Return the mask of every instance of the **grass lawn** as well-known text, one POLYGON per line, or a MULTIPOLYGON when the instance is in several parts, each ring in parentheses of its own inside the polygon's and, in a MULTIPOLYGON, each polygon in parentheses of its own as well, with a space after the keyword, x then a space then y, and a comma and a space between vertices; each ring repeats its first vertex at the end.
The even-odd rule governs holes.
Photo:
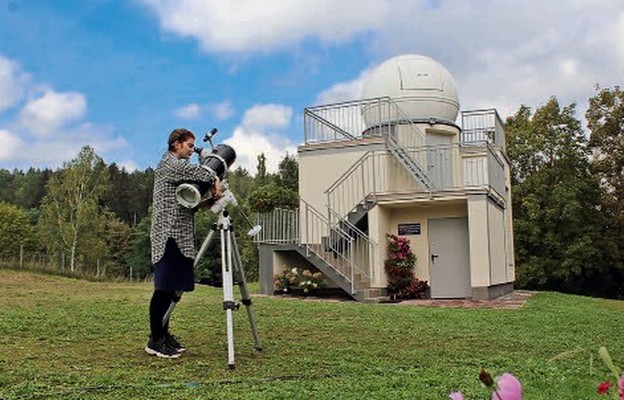
POLYGON ((203 286, 185 295, 170 321, 172 330, 189 349, 179 360, 166 360, 148 356, 143 350, 148 334, 148 305, 153 287, 148 283, 100 283, 0 269, 0 398, 7 399, 448 399, 449 392, 460 389, 468 399, 490 399, 490 395, 479 385, 477 375, 482 366, 497 375, 509 371, 522 381, 525 399, 582 399, 603 398, 596 393, 597 384, 612 377, 596 353, 600 345, 607 346, 617 365, 624 365, 624 302, 542 292, 532 297, 523 308, 516 310, 467 309, 317 301, 255 297, 253 307, 264 351, 256 352, 245 310, 234 312, 236 370, 227 369, 227 341, 221 289, 203 286))

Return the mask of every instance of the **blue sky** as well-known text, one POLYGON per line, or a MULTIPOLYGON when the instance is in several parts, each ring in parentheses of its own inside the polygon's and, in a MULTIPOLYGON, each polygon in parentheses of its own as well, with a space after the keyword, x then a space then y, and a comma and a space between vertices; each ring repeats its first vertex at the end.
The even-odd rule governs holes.
POLYGON ((505 117, 522 105, 538 106, 554 95, 564 104, 577 103, 580 118, 596 84, 606 87, 624 83, 624 1, 562 0, 547 2, 539 0, 401 0, 238 0, 234 1, 190 0, 0 0, 0 168, 58 167, 75 156, 83 145, 92 145, 107 163, 115 162, 131 170, 155 166, 164 151, 167 136, 174 127, 188 127, 200 136, 215 126, 220 130, 216 141, 230 143, 238 151, 237 163, 254 173, 257 154, 264 151, 272 171, 286 152, 294 154, 303 140, 302 113, 305 106, 357 99, 368 73, 387 58, 405 53, 422 54, 438 60, 451 72, 457 84, 462 109, 495 108, 505 117))

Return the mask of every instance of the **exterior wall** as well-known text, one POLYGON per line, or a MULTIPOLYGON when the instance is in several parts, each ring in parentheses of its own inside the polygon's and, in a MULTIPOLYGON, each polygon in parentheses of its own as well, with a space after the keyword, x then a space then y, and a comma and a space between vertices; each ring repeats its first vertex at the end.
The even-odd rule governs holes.
POLYGON ((512 196, 511 187, 511 169, 508 161, 506 157, 502 157, 505 161, 505 174, 506 178, 505 193, 506 202, 505 215, 506 245, 507 271, 508 281, 512 282, 515 281, 515 254, 514 245, 513 222, 512 196))
POLYGON ((381 288, 385 288, 387 285, 387 281, 384 270, 385 250, 385 241, 386 243, 385 233, 390 231, 391 210, 383 206, 376 206, 368 212, 368 218, 369 236, 373 242, 378 244, 376 254, 376 261, 372 262, 371 281, 371 286, 381 288))
POLYGON ((514 275, 509 273, 509 250, 513 251, 513 245, 508 234, 511 229, 510 225, 506 224, 508 213, 507 209, 503 209, 485 195, 471 195, 468 200, 471 276, 471 283, 473 290, 473 299, 487 299, 497 297, 513 290, 514 275))
POLYGON ((468 197, 469 244, 470 251, 471 283, 472 287, 487 287, 491 285, 489 253, 490 254, 489 244, 487 199, 485 195, 472 195, 468 197))
POLYGON ((508 282, 506 255, 506 244, 504 214, 504 210, 499 206, 488 200, 488 235, 490 254, 490 266, 491 284, 495 285, 508 282))
POLYGON ((378 244, 378 262, 374 264, 378 267, 374 275, 379 278, 374 281, 376 287, 385 287, 387 283, 383 263, 386 257, 386 233, 398 235, 398 225, 405 223, 420 223, 421 229, 420 235, 404 235, 410 242, 412 250, 416 256, 415 274, 421 279, 430 281, 429 264, 430 257, 429 249, 428 219, 435 218, 467 217, 468 212, 465 200, 455 200, 436 204, 430 203, 421 204, 417 203, 404 204, 400 206, 386 205, 379 205, 369 212, 369 229, 370 235, 378 244))
POLYGON ((369 150, 383 149, 383 144, 376 142, 370 143, 362 142, 358 145, 353 145, 353 142, 345 142, 338 145, 323 147, 307 148, 303 146, 299 148, 298 154, 299 170, 299 196, 320 212, 325 212, 327 201, 327 196, 324 192, 362 156, 369 150))

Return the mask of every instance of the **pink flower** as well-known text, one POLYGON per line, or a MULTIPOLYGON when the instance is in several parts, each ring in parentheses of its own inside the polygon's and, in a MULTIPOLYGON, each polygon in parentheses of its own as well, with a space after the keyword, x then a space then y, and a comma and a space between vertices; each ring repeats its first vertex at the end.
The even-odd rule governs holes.
POLYGON ((508 373, 504 373, 503 375, 499 377, 497 381, 498 389, 498 394, 493 392, 492 396, 492 400, 522 400, 522 387, 520 381, 514 376, 508 373))
POLYGON ((618 382, 618 385, 620 393, 620 400, 624 400, 624 374, 622 374, 622 375, 618 382))
POLYGON ((463 394, 460 392, 453 392, 448 396, 453 400, 464 400, 463 394))

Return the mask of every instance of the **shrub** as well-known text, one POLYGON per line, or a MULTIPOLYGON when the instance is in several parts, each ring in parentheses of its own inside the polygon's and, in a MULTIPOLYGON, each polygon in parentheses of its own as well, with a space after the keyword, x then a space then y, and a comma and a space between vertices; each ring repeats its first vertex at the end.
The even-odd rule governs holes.
POLYGON ((324 275, 320 271, 313 272, 308 269, 304 269, 296 267, 290 268, 284 265, 282 274, 276 274, 274 277, 274 282, 275 290, 286 293, 291 292, 294 290, 300 290, 304 293, 307 294, 317 289, 324 288, 328 285, 324 275))
POLYGON ((429 284, 425 281, 421 280, 415 276, 413 271, 417 257, 412 253, 409 240, 392 234, 387 234, 388 241, 387 250, 388 257, 384 263, 384 267, 388 280, 388 284, 387 288, 390 294, 395 296, 396 298, 405 299, 424 298, 429 284))

